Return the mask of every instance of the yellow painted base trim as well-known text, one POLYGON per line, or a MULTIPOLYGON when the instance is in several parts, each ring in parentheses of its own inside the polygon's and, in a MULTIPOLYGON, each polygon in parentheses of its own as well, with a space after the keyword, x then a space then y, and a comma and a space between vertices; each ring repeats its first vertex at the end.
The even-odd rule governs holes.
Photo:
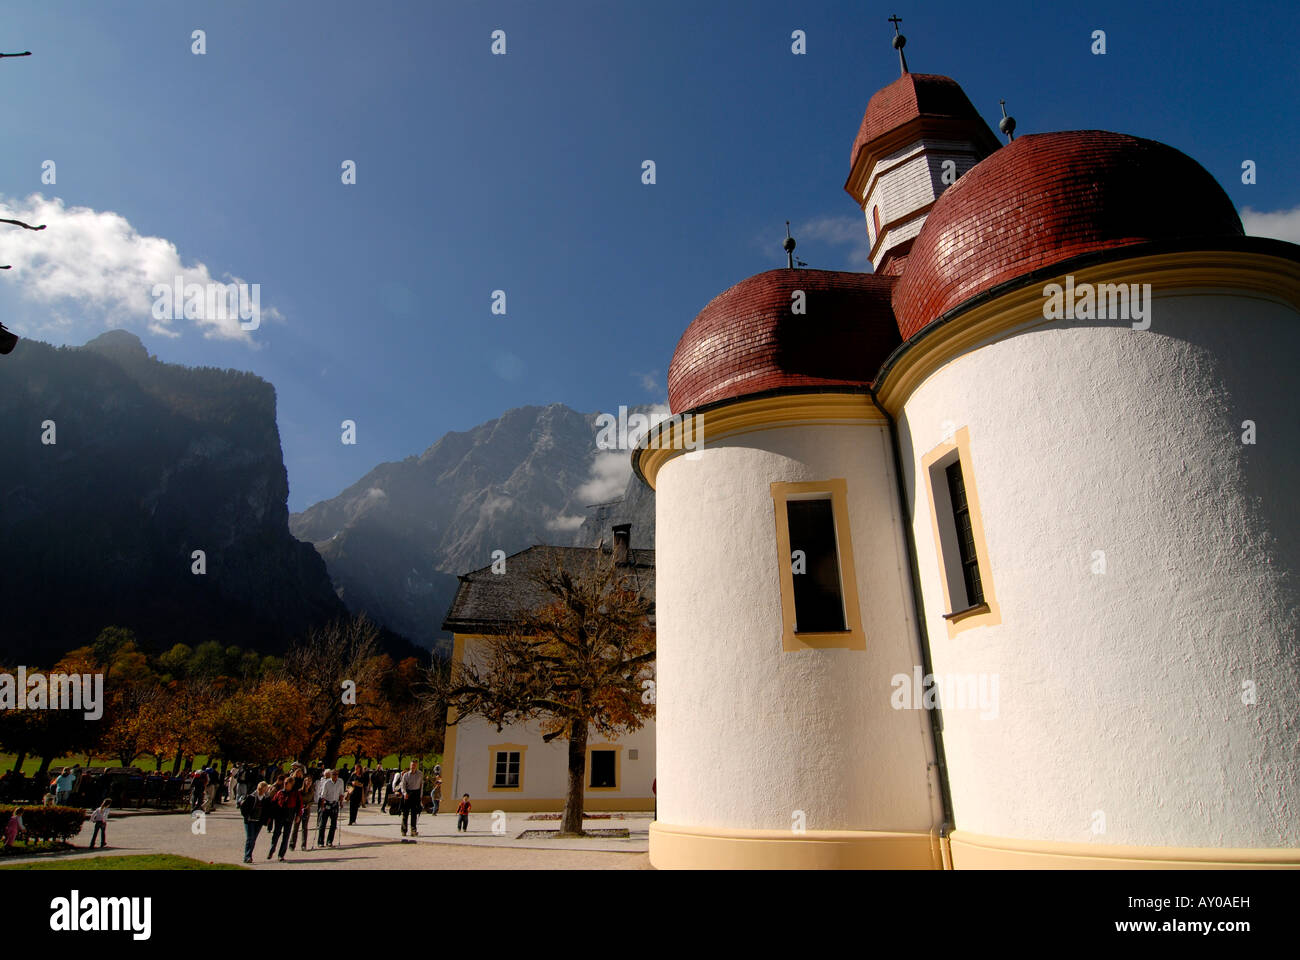
MULTIPOLYGON (((476 795, 471 791, 471 802, 476 813, 487 813, 493 810, 502 810, 506 812, 561 812, 565 805, 565 798, 525 798, 484 793, 476 795)), ((655 797, 624 797, 592 796, 588 795, 584 802, 584 812, 649 812, 655 809, 655 797)), ((458 797, 451 804, 451 811, 454 812, 458 797)), ((444 800, 444 810, 450 801, 444 800)))
MULTIPOLYGON (((1300 849, 1201 848, 1185 847, 1129 846, 1027 840, 992 837, 955 831, 948 837, 954 869, 1259 869, 1300 868, 1300 849)), ((653 855, 653 829, 651 850, 653 855)))
POLYGON ((943 869, 944 855, 941 839, 928 833, 856 831, 810 831, 795 833, 789 830, 739 830, 672 826, 656 822, 650 825, 649 853, 651 865, 661 869, 943 869))

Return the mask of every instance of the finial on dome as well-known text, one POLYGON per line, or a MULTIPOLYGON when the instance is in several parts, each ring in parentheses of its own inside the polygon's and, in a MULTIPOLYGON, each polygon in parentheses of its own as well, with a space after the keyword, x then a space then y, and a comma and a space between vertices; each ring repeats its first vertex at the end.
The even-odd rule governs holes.
POLYGON ((903 21, 898 16, 894 15, 888 19, 895 27, 896 34, 892 41, 892 46, 898 51, 900 63, 901 75, 909 73, 903 49, 907 40, 899 31, 899 24, 903 21))
POLYGON ((787 252, 788 268, 794 269, 794 261, 793 252, 796 246, 796 242, 790 234, 790 223, 786 220, 787 236, 783 242, 783 249, 787 252))
POLYGON ((1014 140, 1014 133, 1016 126, 1016 122, 1014 118, 1007 115, 1005 107, 1005 99, 999 100, 1002 111, 1002 118, 999 122, 999 130, 1007 136, 1007 142, 1010 143, 1014 140))

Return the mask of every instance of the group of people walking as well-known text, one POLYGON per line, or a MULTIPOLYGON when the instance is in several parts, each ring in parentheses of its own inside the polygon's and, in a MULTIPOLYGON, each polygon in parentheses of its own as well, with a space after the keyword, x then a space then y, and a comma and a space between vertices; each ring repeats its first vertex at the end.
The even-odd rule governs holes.
MULTIPOLYGON (((303 851, 311 849, 309 843, 314 815, 317 847, 334 847, 341 807, 346 801, 349 814, 348 825, 355 825, 360 808, 374 802, 401 816, 401 836, 419 837, 419 821, 427 793, 433 815, 441 808, 443 782, 439 765, 426 777, 416 760, 405 770, 363 769, 359 763, 350 770, 312 768, 296 761, 287 774, 274 767, 235 763, 222 774, 211 762, 193 773, 187 784, 191 812, 211 813, 219 802, 233 798, 245 825, 244 863, 253 863, 256 844, 264 829, 271 837, 266 859, 278 856, 281 861, 301 843, 303 851)), ((80 768, 64 768, 52 779, 48 801, 65 805, 76 791, 80 768)), ((111 804, 107 797, 89 816, 93 829, 90 846, 104 845, 111 804)), ((0 833, 6 851, 24 828, 21 806, 8 819, 0 833)), ((470 805, 468 793, 458 803, 457 831, 467 831, 470 805)))
MULTIPOLYGON (((266 860, 276 856, 283 862, 287 851, 295 850, 301 837, 303 851, 308 850, 312 815, 316 820, 316 847, 334 847, 341 805, 346 801, 349 809, 349 825, 355 824, 359 810, 367 801, 388 802, 396 793, 402 814, 401 834, 418 837, 418 818, 423 806, 425 779, 417 761, 412 761, 408 770, 396 772, 389 782, 384 771, 365 771, 357 764, 344 781, 338 769, 326 770, 316 780, 302 763, 295 763, 288 774, 278 774, 272 783, 262 779, 251 787, 244 771, 234 774, 234 794, 245 828, 244 863, 253 863, 256 843, 264 829, 272 835, 266 860)), ((431 778, 433 813, 440 807, 442 780, 439 766, 435 766, 431 778)))

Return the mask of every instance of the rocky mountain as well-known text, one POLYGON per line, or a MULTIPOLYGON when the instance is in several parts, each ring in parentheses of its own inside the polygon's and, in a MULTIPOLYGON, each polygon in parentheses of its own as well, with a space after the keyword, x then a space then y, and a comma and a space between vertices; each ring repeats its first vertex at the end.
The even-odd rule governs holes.
MULTIPOLYGON (((154 650, 212 640, 278 653, 312 626, 345 613, 317 551, 289 534, 287 502, 288 486, 276 420, 276 394, 271 384, 248 372, 169 365, 150 357, 138 337, 113 330, 76 349, 23 340, 0 366, 0 561, 0 659, 43 663, 73 647, 89 643, 105 625, 129 626, 154 650), (204 572, 196 572, 195 551, 203 551, 204 572)), ((393 653, 412 652, 400 637, 384 637, 393 653)))
POLYGON ((490 564, 495 549, 511 554, 536 544, 595 545, 615 522, 632 522, 634 546, 654 547, 654 493, 628 472, 629 452, 597 450, 597 414, 582 414, 561 404, 517 408, 468 431, 447 433, 419 456, 381 464, 338 496, 290 517, 293 535, 312 542, 325 561, 339 595, 352 611, 363 612, 394 630, 443 654, 450 650, 449 638, 440 625, 457 588, 458 575, 490 564))

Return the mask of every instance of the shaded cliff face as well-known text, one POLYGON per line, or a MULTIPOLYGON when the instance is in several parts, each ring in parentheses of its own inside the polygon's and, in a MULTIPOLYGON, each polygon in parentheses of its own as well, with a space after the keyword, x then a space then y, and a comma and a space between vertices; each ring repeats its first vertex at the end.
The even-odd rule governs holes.
POLYGON ((0 367, 0 565, 0 655, 43 661, 91 640, 106 625, 130 626, 154 649, 212 639, 277 653, 310 627, 344 613, 321 558, 310 545, 294 539, 288 531, 287 482, 275 416, 275 389, 251 373, 165 364, 150 358, 136 336, 114 330, 79 348, 58 348, 25 339, 0 367), (206 574, 193 573, 196 550, 205 551, 206 574))
POLYGON ((294 535, 315 543, 345 604, 443 655, 450 650, 449 638, 440 628, 458 586, 457 575, 491 564, 494 549, 510 554, 536 544, 593 545, 617 522, 631 521, 635 546, 653 548, 654 493, 633 476, 627 485, 628 509, 620 502, 592 512, 587 505, 605 496, 596 463, 599 456, 628 458, 627 452, 605 453, 596 448, 596 414, 581 414, 561 404, 516 408, 469 431, 448 433, 419 456, 382 464, 335 498, 321 502, 289 518, 294 535))

